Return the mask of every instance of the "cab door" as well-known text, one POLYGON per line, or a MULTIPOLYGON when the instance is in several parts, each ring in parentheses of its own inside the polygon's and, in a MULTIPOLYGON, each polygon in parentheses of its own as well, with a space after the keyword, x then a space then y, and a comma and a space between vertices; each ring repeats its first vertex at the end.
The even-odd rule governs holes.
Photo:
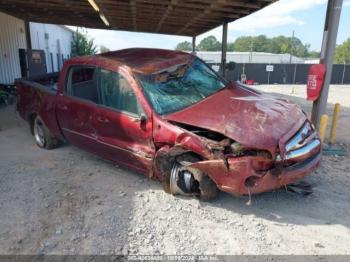
POLYGON ((86 150, 95 153, 97 144, 97 136, 94 123, 96 111, 98 110, 99 98, 98 89, 97 68, 90 66, 80 66, 73 66, 68 69, 64 92, 59 95, 56 110, 58 120, 63 134, 69 143, 86 150))
POLYGON ((99 70, 98 85, 100 97, 100 106, 96 113, 96 124, 95 128, 100 152, 106 158, 116 162, 121 163, 139 171, 146 172, 150 171, 152 167, 153 156, 155 151, 152 139, 152 120, 146 116, 130 83, 126 74, 119 71, 117 72, 101 68, 99 70))

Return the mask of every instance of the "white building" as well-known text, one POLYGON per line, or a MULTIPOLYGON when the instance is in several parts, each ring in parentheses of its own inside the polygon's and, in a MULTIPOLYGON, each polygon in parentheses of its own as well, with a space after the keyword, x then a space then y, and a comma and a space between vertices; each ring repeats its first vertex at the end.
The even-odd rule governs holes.
POLYGON ((30 32, 32 49, 44 50, 46 59, 47 72, 57 72, 62 67, 63 63, 66 59, 70 58, 71 50, 71 44, 73 31, 65 26, 48 24, 34 23, 30 23, 30 32))
POLYGON ((46 72, 54 72, 59 70, 62 66, 64 60, 70 57, 71 49, 71 43, 73 32, 68 28, 64 26, 47 24, 29 23, 30 41, 27 38, 26 25, 24 21, 4 13, 0 12, 0 84, 13 84, 14 79, 22 77, 20 58, 20 51, 27 50, 29 43, 31 44, 31 49, 42 50, 44 51, 46 60, 46 72))
POLYGON ((8 84, 13 83, 13 80, 21 76, 21 71, 19 57, 19 49, 26 49, 25 25, 23 21, 14 17, 5 14, 0 12, 0 84, 8 84))
MULTIPOLYGON (((290 63, 290 58, 292 63, 304 63, 304 59, 294 56, 290 56, 290 54, 276 54, 261 52, 227 52, 226 61, 231 62, 232 61, 238 63, 264 63, 269 64, 290 63)), ((196 55, 205 61, 209 63, 221 63, 221 51, 196 51, 196 55)))

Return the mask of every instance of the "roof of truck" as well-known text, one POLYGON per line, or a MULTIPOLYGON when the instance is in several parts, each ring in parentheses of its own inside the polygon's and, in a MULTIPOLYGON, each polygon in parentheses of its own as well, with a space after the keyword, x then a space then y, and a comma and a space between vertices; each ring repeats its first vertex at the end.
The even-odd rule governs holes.
POLYGON ((142 73, 153 73, 172 66, 176 64, 185 63, 189 62, 194 57, 192 54, 180 51, 169 50, 163 49, 141 48, 129 48, 131 49, 126 49, 99 54, 98 56, 112 60, 116 61, 129 67, 132 71, 142 73))

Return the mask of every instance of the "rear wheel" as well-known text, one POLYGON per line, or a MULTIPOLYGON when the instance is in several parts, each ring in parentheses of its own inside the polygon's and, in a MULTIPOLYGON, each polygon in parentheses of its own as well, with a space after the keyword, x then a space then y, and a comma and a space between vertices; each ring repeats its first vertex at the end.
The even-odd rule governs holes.
POLYGON ((36 116, 34 121, 33 130, 34 136, 36 143, 39 147, 47 149, 51 149, 56 147, 58 143, 58 140, 53 137, 47 128, 42 120, 39 116, 36 116))

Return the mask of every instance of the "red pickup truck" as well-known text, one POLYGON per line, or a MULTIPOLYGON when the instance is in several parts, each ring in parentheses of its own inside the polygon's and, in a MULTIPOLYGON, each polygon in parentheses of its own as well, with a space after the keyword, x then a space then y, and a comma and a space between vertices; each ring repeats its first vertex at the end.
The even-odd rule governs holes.
POLYGON ((183 52, 155 49, 127 49, 93 56, 77 57, 66 61, 59 76, 52 74, 40 79, 21 79, 16 82, 18 90, 18 101, 17 108, 22 118, 29 122, 31 131, 38 146, 47 149, 54 148, 62 142, 66 142, 107 159, 144 173, 149 177, 159 180, 166 191, 173 194, 194 195, 206 200, 214 198, 220 190, 236 195, 260 193, 285 186, 298 180, 310 173, 319 165, 321 156, 321 143, 313 126, 299 107, 285 100, 274 98, 238 83, 225 81, 200 59, 191 54, 183 52))

